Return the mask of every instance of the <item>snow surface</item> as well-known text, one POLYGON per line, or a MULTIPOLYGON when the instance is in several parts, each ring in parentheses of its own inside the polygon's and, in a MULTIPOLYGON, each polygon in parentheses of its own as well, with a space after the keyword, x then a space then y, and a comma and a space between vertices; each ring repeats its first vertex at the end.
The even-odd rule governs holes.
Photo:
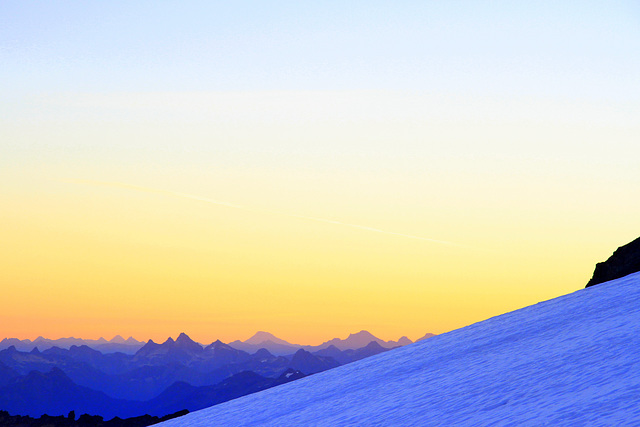
POLYGON ((460 329, 270 389, 192 413, 164 423, 163 427, 180 426, 240 426, 244 425, 305 426, 367 425, 472 426, 549 426, 578 425, 601 426, 640 425, 640 272, 602 284, 483 321, 460 329))

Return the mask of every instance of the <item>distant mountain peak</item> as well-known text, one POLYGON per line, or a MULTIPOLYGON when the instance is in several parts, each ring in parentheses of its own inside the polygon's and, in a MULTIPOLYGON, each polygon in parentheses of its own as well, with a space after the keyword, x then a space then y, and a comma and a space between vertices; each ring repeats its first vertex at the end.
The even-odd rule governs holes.
POLYGON ((202 351, 202 346, 196 342, 192 340, 189 336, 184 333, 181 333, 175 342, 176 347, 178 347, 190 351, 202 351))
POLYGON ((220 349, 231 350, 237 350, 232 347, 218 339, 209 345, 205 347, 205 350, 216 350, 220 349))
POLYGON ((125 342, 124 338, 120 335, 116 335, 116 336, 109 341, 109 342, 114 343, 121 344, 125 343, 125 342))
POLYGON ((384 342, 372 334, 364 329, 359 332, 350 334, 346 340, 336 341, 335 346, 342 350, 349 348, 352 349, 362 348, 372 341, 376 341, 380 343, 384 342))
POLYGON ((152 339, 149 339, 147 343, 143 346, 136 352, 136 356, 145 356, 149 354, 159 347, 160 347, 160 344, 155 343, 152 339))
POLYGON ((374 340, 367 344, 364 348, 371 350, 372 349, 384 349, 378 342, 374 340))
POLYGON ((195 343, 188 335, 183 332, 179 335, 175 342, 179 344, 188 343, 195 343))
POLYGON ((357 337, 364 336, 368 336, 376 338, 375 337, 375 336, 368 331, 366 330, 365 330, 358 331, 360 332, 350 334, 350 336, 359 336, 357 337))
POLYGON ((268 332, 262 331, 258 331, 250 338, 243 342, 247 344, 258 345, 266 341, 270 341, 277 344, 288 345, 293 345, 288 342, 279 338, 268 332))
POLYGON ((435 334, 431 333, 426 333, 425 335, 420 338, 417 339, 416 342, 421 341, 428 338, 435 336, 435 334))
POLYGON ((413 343, 413 341, 407 337, 405 336, 403 336, 397 341, 398 345, 399 345, 403 346, 408 345, 413 343))
POLYGON ((261 348, 255 352, 254 355, 256 357, 266 358, 270 358, 273 357, 273 354, 269 352, 266 348, 261 348))

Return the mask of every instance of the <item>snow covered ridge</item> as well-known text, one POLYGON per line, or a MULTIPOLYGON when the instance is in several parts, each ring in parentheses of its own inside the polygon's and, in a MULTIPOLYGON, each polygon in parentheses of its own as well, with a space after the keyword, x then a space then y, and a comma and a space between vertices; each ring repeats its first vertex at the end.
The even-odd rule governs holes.
POLYGON ((619 279, 499 316, 444 334, 274 388, 201 410, 161 424, 165 426, 234 426, 249 425, 296 426, 377 425, 464 426, 508 425, 517 426, 569 426, 579 425, 602 426, 640 425, 640 280, 640 272, 619 279))

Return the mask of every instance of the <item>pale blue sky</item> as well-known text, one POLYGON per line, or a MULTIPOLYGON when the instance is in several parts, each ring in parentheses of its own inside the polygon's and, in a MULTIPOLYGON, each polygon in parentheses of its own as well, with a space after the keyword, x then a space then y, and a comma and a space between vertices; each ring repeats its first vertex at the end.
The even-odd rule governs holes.
POLYGON ((0 4, 1 78, 4 93, 15 95, 48 92, 326 90, 385 89, 509 95, 514 94, 544 94, 556 96, 637 99, 640 93, 637 76, 640 70, 640 7, 635 1, 570 1, 566 2, 434 1, 265 2, 255 1, 221 2, 117 2, 5 1, 0 4))

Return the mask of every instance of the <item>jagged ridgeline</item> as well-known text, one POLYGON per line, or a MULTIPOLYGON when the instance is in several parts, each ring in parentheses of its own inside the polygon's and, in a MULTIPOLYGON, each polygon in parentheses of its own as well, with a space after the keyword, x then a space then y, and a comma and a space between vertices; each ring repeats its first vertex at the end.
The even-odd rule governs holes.
MULTIPOLYGON (((263 331, 242 343, 248 349, 258 349, 251 352, 243 351, 217 340, 208 345, 199 344, 183 333, 160 344, 150 340, 133 354, 118 352, 103 353, 85 344, 89 343, 104 350, 105 340, 85 340, 74 338, 51 340, 40 338, 33 341, 11 338, 0 341, 0 409, 8 412, 7 417, 30 416, 36 424, 41 421, 46 425, 57 425, 71 411, 108 420, 114 417, 126 418, 146 416, 161 417, 183 410, 194 411, 259 391, 273 387, 384 352, 411 341, 405 337, 395 341, 383 341, 366 331, 361 331, 343 339, 332 339, 318 346, 301 346, 289 343, 263 331), (57 419, 53 424, 46 420, 34 420, 44 414, 57 419), (270 352, 267 347, 279 352, 289 351, 284 355, 277 355, 270 352), (38 345, 49 347, 41 351, 38 345)), ((112 339, 110 344, 140 345, 140 341, 127 344, 125 339, 112 339)))
POLYGON ((640 237, 625 245, 620 247, 604 262, 598 263, 595 268, 594 274, 585 287, 590 287, 594 285, 623 277, 636 272, 640 271, 640 237))

